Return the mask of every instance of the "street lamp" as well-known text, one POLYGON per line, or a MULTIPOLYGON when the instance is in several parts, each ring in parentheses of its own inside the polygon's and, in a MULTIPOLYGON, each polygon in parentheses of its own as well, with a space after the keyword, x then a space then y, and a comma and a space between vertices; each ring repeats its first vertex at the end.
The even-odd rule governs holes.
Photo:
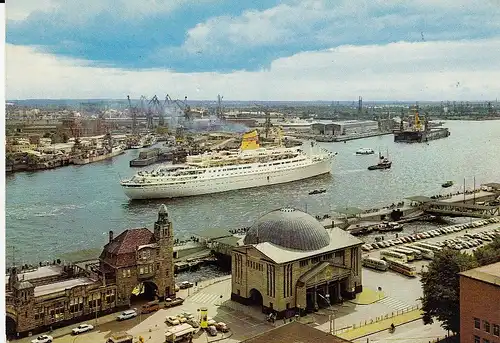
POLYGON ((332 334, 333 335, 335 331, 335 322, 334 310, 331 305, 330 300, 330 296, 328 293, 324 296, 318 293, 316 294, 319 296, 328 303, 329 307, 330 310, 332 314, 329 315, 330 330, 330 334, 332 334))

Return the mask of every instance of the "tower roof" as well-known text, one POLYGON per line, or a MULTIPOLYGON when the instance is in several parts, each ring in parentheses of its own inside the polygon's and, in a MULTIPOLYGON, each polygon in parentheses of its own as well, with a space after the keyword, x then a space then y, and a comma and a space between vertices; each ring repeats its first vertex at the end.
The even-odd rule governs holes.
POLYGON ((161 204, 159 209, 158 214, 168 214, 168 212, 167 208, 165 204, 161 204))

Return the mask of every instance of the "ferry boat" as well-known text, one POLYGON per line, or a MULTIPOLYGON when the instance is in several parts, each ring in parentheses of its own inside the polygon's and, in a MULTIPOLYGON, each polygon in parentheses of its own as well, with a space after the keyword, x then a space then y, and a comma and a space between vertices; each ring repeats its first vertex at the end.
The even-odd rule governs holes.
POLYGON ((163 165, 151 171, 141 171, 128 180, 122 180, 120 183, 126 195, 133 199, 175 198, 215 193, 247 188, 259 187, 296 181, 313 177, 331 172, 331 164, 336 154, 316 146, 311 141, 311 150, 307 153, 299 147, 288 148, 282 147, 281 140, 278 147, 266 148, 261 148, 257 131, 253 131, 243 135, 241 146, 239 150, 230 150, 219 152, 206 153, 201 155, 188 156, 186 163, 179 165, 163 165))

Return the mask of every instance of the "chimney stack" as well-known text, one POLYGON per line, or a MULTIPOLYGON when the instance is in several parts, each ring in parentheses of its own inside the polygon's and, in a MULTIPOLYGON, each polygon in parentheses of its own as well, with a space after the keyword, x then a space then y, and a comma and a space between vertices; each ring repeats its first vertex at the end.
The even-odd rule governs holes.
POLYGON ((112 241, 114 237, 113 235, 113 231, 111 229, 109 232, 109 242, 113 242, 112 241))

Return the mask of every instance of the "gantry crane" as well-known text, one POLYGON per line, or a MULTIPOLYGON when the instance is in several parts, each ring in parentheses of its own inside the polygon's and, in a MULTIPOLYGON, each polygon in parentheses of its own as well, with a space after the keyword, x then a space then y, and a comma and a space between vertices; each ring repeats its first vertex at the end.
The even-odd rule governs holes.
POLYGON ((176 104, 183 113, 184 115, 185 120, 189 121, 192 119, 191 116, 191 109, 189 105, 187 103, 187 96, 185 96, 184 101, 185 102, 183 102, 179 100, 173 100, 167 93, 164 103, 168 103, 166 104, 172 103, 176 104))

